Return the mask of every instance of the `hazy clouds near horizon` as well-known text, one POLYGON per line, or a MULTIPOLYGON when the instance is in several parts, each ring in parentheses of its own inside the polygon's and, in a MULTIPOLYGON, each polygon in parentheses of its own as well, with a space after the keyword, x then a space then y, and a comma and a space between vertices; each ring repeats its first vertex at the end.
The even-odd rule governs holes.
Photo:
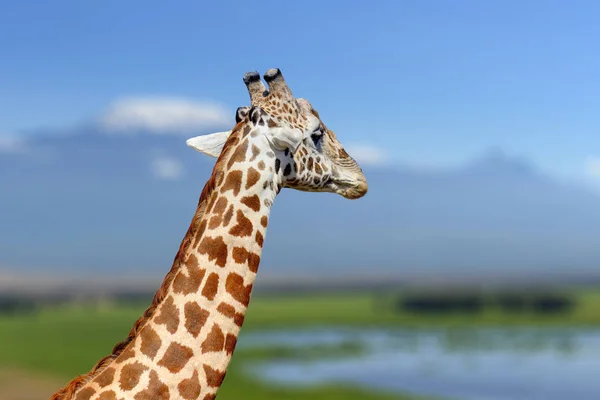
MULTIPOLYGON (((357 201, 349 201, 336 195, 307 193, 284 190, 274 205, 261 268, 264 274, 281 274, 302 271, 332 275, 361 271, 388 273, 409 268, 450 274, 454 271, 563 271, 592 268, 600 263, 600 214, 599 197, 583 188, 553 181, 539 172, 526 160, 513 158, 494 149, 466 166, 450 170, 425 171, 420 169, 368 165, 364 167, 370 186, 369 195, 357 201)), ((141 134, 111 135, 90 129, 61 135, 33 135, 28 138, 28 151, 0 154, 0 210, 0 266, 29 270, 44 270, 59 273, 77 269, 100 275, 117 271, 166 272, 191 219, 200 192, 215 162, 186 147, 182 136, 141 134)))

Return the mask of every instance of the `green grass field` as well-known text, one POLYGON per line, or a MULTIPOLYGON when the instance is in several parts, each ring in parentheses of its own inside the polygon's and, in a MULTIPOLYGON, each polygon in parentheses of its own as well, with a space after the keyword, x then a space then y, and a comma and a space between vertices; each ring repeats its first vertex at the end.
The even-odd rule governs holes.
MULTIPOLYGON (((78 374, 88 371, 97 359, 107 354, 115 343, 125 337, 135 319, 141 314, 146 305, 121 304, 98 306, 65 306, 43 309, 33 314, 17 316, 0 316, 0 367, 13 368, 56 378, 58 382, 65 382, 78 374)), ((600 326, 600 291, 589 290, 576 292, 578 307, 572 313, 558 317, 544 317, 529 315, 509 315, 493 309, 476 315, 454 316, 417 316, 393 310, 391 298, 385 295, 354 294, 287 296, 254 296, 242 333, 258 329, 343 325, 358 326, 393 325, 408 327, 430 326, 541 325, 600 326)), ((221 400, 234 399, 296 399, 309 397, 313 399, 355 399, 367 397, 371 399, 407 399, 412 397, 367 393, 356 388, 342 388, 335 386, 297 389, 278 387, 252 381, 241 372, 242 366, 269 357, 269 352, 238 349, 219 397, 221 400)))

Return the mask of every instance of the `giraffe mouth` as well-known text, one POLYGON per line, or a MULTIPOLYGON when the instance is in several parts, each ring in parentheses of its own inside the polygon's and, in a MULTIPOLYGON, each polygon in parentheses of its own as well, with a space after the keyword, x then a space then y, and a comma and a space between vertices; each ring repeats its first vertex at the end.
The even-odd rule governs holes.
POLYGON ((365 180, 364 182, 360 182, 356 185, 350 187, 345 190, 344 194, 342 194, 345 198, 354 200, 362 197, 367 193, 368 189, 368 185, 365 180))
POLYGON ((368 189, 368 185, 366 180, 351 181, 345 180, 336 180, 330 177, 326 182, 324 187, 348 199, 354 200, 363 197, 367 193, 368 189))

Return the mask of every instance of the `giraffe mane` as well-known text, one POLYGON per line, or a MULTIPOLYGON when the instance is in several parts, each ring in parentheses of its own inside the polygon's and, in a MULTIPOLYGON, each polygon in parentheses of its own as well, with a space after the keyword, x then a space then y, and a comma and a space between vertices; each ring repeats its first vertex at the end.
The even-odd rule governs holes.
POLYGON ((180 268, 184 256, 192 241, 193 236, 197 231, 201 220, 206 208, 208 200, 215 188, 217 174, 222 171, 226 159, 223 155, 229 153, 229 149, 240 142, 237 140, 231 140, 240 129, 245 121, 240 121, 233 129, 231 134, 226 142, 220 155, 216 162, 211 175, 204 187, 199 198, 198 207, 186 234, 181 243, 178 251, 175 257, 171 268, 165 277, 162 284, 156 292, 150 305, 144 312, 142 316, 135 322, 126 339, 119 342, 114 346, 110 354, 100 359, 92 369, 88 373, 80 375, 72 380, 64 387, 51 396, 49 400, 67 400, 72 399, 77 390, 100 374, 126 349, 127 345, 135 339, 147 321, 153 317, 158 307, 163 301, 170 286, 180 268))

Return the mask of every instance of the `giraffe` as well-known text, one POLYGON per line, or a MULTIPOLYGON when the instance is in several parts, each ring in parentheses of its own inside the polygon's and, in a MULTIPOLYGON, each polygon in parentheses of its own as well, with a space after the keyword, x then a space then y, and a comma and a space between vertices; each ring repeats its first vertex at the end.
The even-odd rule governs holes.
POLYGON ((335 193, 349 199, 358 199, 366 194, 368 185, 360 167, 346 152, 334 133, 325 126, 317 112, 306 99, 294 98, 279 69, 270 69, 263 75, 268 91, 257 72, 247 72, 243 80, 250 94, 251 106, 239 107, 236 112, 236 126, 230 131, 220 132, 188 139, 187 145, 202 153, 217 158, 212 174, 203 188, 195 215, 175 257, 173 264, 149 307, 135 323, 127 338, 115 346, 111 354, 101 359, 90 372, 74 379, 52 396, 50 400, 185 399, 213 400, 223 381, 243 323, 258 269, 273 201, 283 187, 297 190, 335 193))

